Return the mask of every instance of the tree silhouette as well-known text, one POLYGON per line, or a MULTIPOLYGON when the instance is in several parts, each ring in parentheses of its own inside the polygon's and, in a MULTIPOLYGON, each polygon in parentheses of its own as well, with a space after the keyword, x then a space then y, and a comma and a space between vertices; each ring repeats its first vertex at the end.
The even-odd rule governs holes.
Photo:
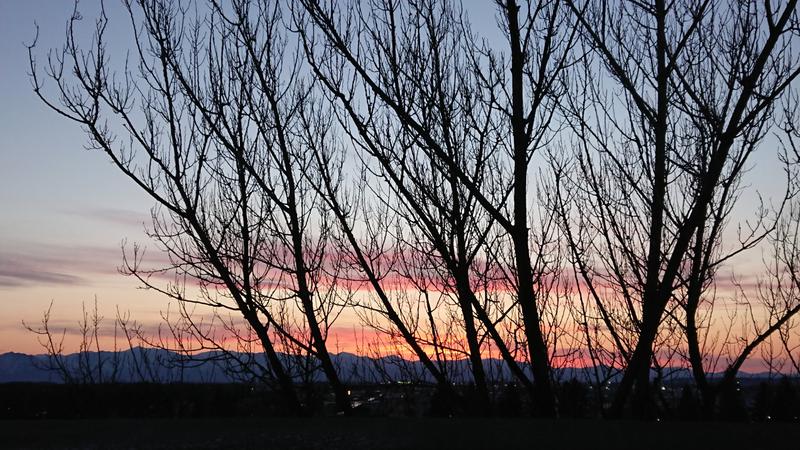
MULTIPOLYGON (((334 361, 329 337, 338 318, 346 313, 373 331, 375 356, 396 352, 419 361, 376 359, 373 378, 390 380, 388 364, 414 380, 434 383, 431 413, 517 414, 524 409, 516 388, 525 392, 534 415, 585 417, 593 401, 610 416, 660 417, 663 412, 693 419, 699 407, 707 416, 745 417, 736 379, 741 367, 760 349, 770 367, 800 368, 797 354, 798 250, 796 77, 799 73, 797 0, 783 2, 691 0, 641 2, 553 0, 493 2, 503 46, 480 38, 462 4, 436 1, 210 0, 178 4, 164 0, 123 1, 131 30, 131 54, 124 60, 108 53, 106 12, 101 10, 89 41, 80 37, 78 7, 68 22, 65 45, 38 62, 34 43, 29 49, 32 84, 42 102, 86 131, 91 149, 102 154, 155 203, 147 233, 168 262, 151 268, 140 245, 124 251, 124 271, 178 304, 166 312, 164 333, 145 341, 153 346, 176 349, 189 360, 206 349, 241 379, 262 381, 277 389, 290 412, 300 414, 324 398, 316 383, 323 376, 340 412, 352 411, 346 376, 334 361), (753 155, 773 145, 784 172, 786 187, 775 201, 759 199, 750 217, 739 219, 753 155), (760 249, 767 267, 754 288, 734 279, 735 293, 726 292, 722 268, 760 249), (677 405, 665 391, 671 373, 689 367, 696 386, 684 388, 677 405), (732 296, 743 313, 719 314, 732 296), (497 354, 503 365, 487 362, 497 354), (724 337, 709 333, 722 326, 724 337)), ((61 353, 44 317, 47 352, 61 353)), ((127 340, 144 333, 125 319, 127 340)))
POLYGON ((735 200, 736 178, 768 128, 780 121, 773 112, 799 72, 791 36, 796 17, 796 2, 789 2, 776 11, 757 2, 741 2, 726 8, 711 1, 655 2, 647 4, 567 1, 580 27, 586 53, 590 55, 576 74, 575 91, 568 104, 576 140, 575 179, 563 192, 575 209, 562 212, 578 274, 609 333, 606 337, 623 360, 623 377, 616 391, 610 414, 620 415, 634 392, 633 405, 636 416, 653 416, 653 393, 650 388, 651 364, 659 365, 660 349, 676 348, 671 317, 676 306, 674 298, 684 287, 682 274, 691 258, 692 241, 713 248, 716 231, 704 235, 706 224, 713 224, 713 217, 735 200), (604 77, 616 84, 618 91, 606 91, 604 77), (607 296, 600 287, 601 282, 613 287, 607 296))
POLYGON ((255 334, 269 362, 268 367, 254 368, 278 383, 289 404, 300 410, 288 365, 278 354, 277 344, 314 357, 334 390, 339 410, 349 411, 349 400, 326 348, 326 333, 337 313, 334 279, 323 272, 331 263, 327 253, 329 230, 328 212, 314 195, 305 173, 313 158, 298 135, 299 109, 306 102, 308 83, 302 80, 297 59, 286 53, 286 32, 278 3, 233 2, 228 8, 212 2, 204 13, 194 13, 167 2, 126 2, 136 48, 135 63, 115 73, 104 45, 108 23, 104 11, 97 20, 90 53, 82 50, 74 31, 80 16, 76 11, 69 23, 65 45, 59 53, 50 53, 44 71, 56 89, 55 103, 44 92, 42 74, 31 52, 31 71, 36 92, 47 105, 87 130, 90 148, 104 152, 119 170, 157 202, 149 234, 170 257, 170 266, 147 271, 141 264, 141 253, 135 250, 126 262, 127 270, 149 288, 157 290, 181 303, 187 321, 202 343, 224 352, 226 348, 208 326, 225 319, 216 312, 211 324, 199 322, 184 306, 197 305, 238 313, 255 334), (159 275, 173 276, 173 281, 159 285, 159 275), (118 138, 119 129, 127 133, 127 139, 118 138), (187 289, 188 282, 195 283, 200 289, 187 289), (313 237, 309 229, 313 223, 317 228, 313 237))

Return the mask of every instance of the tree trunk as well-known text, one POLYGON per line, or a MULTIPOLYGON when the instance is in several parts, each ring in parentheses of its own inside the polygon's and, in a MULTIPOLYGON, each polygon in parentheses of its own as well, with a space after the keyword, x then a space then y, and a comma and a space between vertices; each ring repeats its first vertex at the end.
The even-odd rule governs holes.
POLYGON ((524 96, 523 90, 524 62, 525 57, 520 44, 521 39, 518 18, 519 5, 513 0, 508 0, 506 6, 509 28, 511 48, 512 106, 512 121, 514 173, 513 197, 514 201, 514 228, 511 236, 514 246, 518 288, 518 301, 522 312, 529 353, 533 370, 535 398, 534 409, 535 414, 547 417, 555 417, 557 413, 555 395, 552 385, 547 347, 540 326, 540 319, 533 286, 533 274, 529 250, 527 199, 528 141, 523 110, 524 96))
POLYGON ((464 321, 465 337, 467 341, 472 374, 477 396, 475 407, 477 408, 476 413, 483 415, 489 413, 491 408, 485 372, 483 364, 480 345, 474 319, 475 319, 470 299, 473 295, 466 273, 466 269, 458 268, 456 271, 456 282, 458 295, 458 299, 464 321))

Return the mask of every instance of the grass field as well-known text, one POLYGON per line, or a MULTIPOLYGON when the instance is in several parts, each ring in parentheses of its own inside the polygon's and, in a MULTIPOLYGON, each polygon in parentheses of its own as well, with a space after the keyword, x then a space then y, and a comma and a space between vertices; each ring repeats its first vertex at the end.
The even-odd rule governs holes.
POLYGON ((475 419, 331 418, 295 419, 144 419, 0 421, 0 447, 20 449, 380 449, 595 449, 603 448, 624 449, 800 449, 800 425, 784 423, 707 423, 603 421, 592 420, 475 419))

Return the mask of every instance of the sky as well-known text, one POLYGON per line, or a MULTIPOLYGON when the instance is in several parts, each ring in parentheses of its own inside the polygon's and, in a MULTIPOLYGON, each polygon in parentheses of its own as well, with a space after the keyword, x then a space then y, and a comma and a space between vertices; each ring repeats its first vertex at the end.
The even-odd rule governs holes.
MULTIPOLYGON (((59 46, 63 40, 66 20, 72 12, 72 1, 4 0, 0 2, 0 149, 0 296, 0 351, 39 352, 35 336, 22 330, 22 321, 35 324, 52 300, 54 323, 77 324, 82 302, 92 303, 97 295, 101 313, 112 319, 117 303, 138 317, 154 317, 164 304, 162 299, 138 289, 135 281, 119 274, 116 269, 122 262, 120 245, 125 238, 130 242, 146 242, 142 225, 149 220, 150 201, 126 180, 119 175, 103 155, 83 149, 86 140, 80 128, 48 109, 34 94, 28 75, 27 44, 35 37, 35 23, 39 25, 41 49, 59 46)), ((89 11, 95 2, 81 2, 81 8, 89 11)))
MULTIPOLYGON (((72 11, 72 2, 67 0, 0 0, 0 212, 0 353, 10 351, 41 353, 35 334, 23 330, 22 321, 35 326, 51 302, 54 327, 75 326, 80 318, 81 303, 90 304, 97 298, 100 311, 110 322, 118 307, 140 321, 157 321, 159 312, 166 308, 167 300, 154 293, 141 290, 136 280, 119 274, 117 270, 122 261, 121 242, 142 243, 152 252, 156 251, 143 232, 152 202, 114 168, 104 155, 83 149, 87 138, 79 127, 47 108, 34 94, 30 81, 26 44, 32 41, 39 24, 39 47, 36 52, 42 60, 47 49, 63 44, 65 24, 72 11)), ((124 54, 124 47, 113 47, 129 41, 129 29, 118 1, 110 0, 105 3, 112 25, 109 29, 112 55, 124 54)), ((491 1, 478 4, 467 2, 476 30, 483 35, 497 36, 491 1)), ((774 182, 775 164, 765 159, 754 164, 750 181, 768 193, 779 188, 774 182)), ((83 0, 79 7, 87 18, 83 23, 83 30, 88 33, 98 9, 99 0, 83 0)), ((352 327, 354 323, 341 323, 344 328, 352 327)))
MULTIPOLYGON (((27 46, 39 30, 36 56, 43 62, 47 50, 63 45, 66 22, 73 10, 73 2, 68 0, 0 0, 0 212, 0 353, 10 351, 38 353, 42 350, 35 335, 25 330, 22 323, 36 326, 52 301, 51 324, 57 329, 76 326, 81 317, 81 304, 92 306, 96 297, 99 311, 110 324, 118 307, 139 321, 155 323, 169 302, 157 294, 139 289, 138 281, 117 273, 122 261, 121 243, 143 243, 152 255, 156 251, 144 233, 144 226, 150 222, 151 200, 116 170, 102 153, 85 150, 86 138, 80 127, 52 111, 37 98, 31 85, 27 46)), ((112 58, 124 55, 130 40, 130 29, 120 1, 106 0, 105 7, 111 23, 108 34, 112 58)), ((85 18, 80 25, 84 35, 89 35, 100 5, 100 0, 81 0, 79 10, 85 18)), ((490 1, 476 9, 492 19, 477 25, 482 31, 493 32, 495 22, 490 1)), ((354 323, 345 321, 338 325, 352 330, 354 323)))

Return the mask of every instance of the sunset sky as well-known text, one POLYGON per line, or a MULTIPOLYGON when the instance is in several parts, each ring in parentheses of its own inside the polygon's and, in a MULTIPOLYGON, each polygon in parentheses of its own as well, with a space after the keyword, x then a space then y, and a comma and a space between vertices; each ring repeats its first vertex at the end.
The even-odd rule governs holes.
MULTIPOLYGON (((35 337, 21 329, 21 321, 36 323, 52 299, 54 321, 65 326, 77 323, 81 302, 92 302, 96 294, 105 317, 113 317, 115 303, 143 318, 154 316, 163 304, 157 297, 136 289, 135 281, 116 273, 121 261, 120 245, 123 239, 143 241, 143 223, 149 220, 149 200, 118 174, 102 155, 84 150, 85 137, 80 129, 51 111, 35 97, 29 81, 26 44, 35 36, 34 22, 39 24, 42 49, 62 45, 66 21, 73 9, 70 1, 32 1, 14 0, 0 2, 0 150, 0 267, 0 351, 39 352, 35 337)), ((80 2, 89 17, 96 11, 98 2, 80 2)))
MULTIPOLYGON (((121 242, 144 244, 152 254, 157 251, 144 235, 143 226, 148 223, 151 201, 116 170, 101 153, 85 151, 85 136, 77 126, 50 110, 34 95, 28 75, 28 56, 25 44, 34 39, 36 22, 40 30, 37 54, 42 61, 47 49, 63 44, 65 23, 73 8, 72 1, 32 0, 1 0, 0 5, 0 212, 0 353, 11 351, 37 353, 41 351, 35 336, 23 329, 22 321, 35 326, 52 300, 55 328, 74 327, 80 319, 81 302, 92 303, 97 296, 101 313, 111 321, 117 306, 142 322, 156 323, 159 311, 166 309, 167 299, 139 289, 136 280, 120 275, 116 269, 121 263, 121 242)), ((740 216, 744 219, 752 208, 756 187, 768 197, 780 191, 783 184, 771 149, 757 156, 748 179, 754 188, 744 195, 740 216)), ((124 57, 126 44, 129 40, 129 26, 117 1, 109 0, 106 4, 111 22, 112 57, 124 57)), ((469 10, 476 30, 489 37, 496 36, 491 1, 469 10)), ((83 23, 83 34, 89 34, 98 9, 99 1, 85 0, 79 4, 86 19, 83 23)), ((739 263, 741 268, 757 267, 759 255, 753 252, 739 263)), ((352 318, 344 317, 339 326, 351 330, 355 324, 352 318)), ((775 139, 770 139, 767 146, 774 145, 775 139)), ((740 278, 751 274, 739 273, 740 278)))

